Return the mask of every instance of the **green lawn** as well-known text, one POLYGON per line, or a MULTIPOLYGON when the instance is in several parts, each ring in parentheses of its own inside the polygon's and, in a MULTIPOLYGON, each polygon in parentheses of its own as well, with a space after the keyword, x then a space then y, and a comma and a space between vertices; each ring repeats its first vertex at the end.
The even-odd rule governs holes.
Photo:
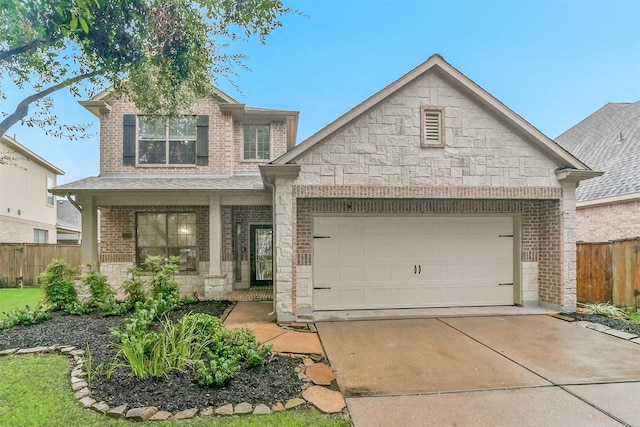
POLYGON ((28 305, 32 309, 42 300, 43 292, 41 288, 12 288, 10 289, 0 289, 0 316, 3 312, 7 313, 17 309, 21 309, 28 305))
MULTIPOLYGON (((127 421, 111 419, 83 408, 74 398, 69 382, 69 364, 66 356, 56 355, 44 355, 42 356, 25 356, 0 358, 0 425, 15 426, 45 426, 52 427, 83 426, 110 426, 129 427, 134 425, 127 421)), ((311 409, 295 409, 264 416, 244 416, 201 418, 177 421, 154 422, 152 426, 177 426, 181 427, 228 426, 291 426, 346 427, 350 425, 347 415, 326 415, 311 409)))

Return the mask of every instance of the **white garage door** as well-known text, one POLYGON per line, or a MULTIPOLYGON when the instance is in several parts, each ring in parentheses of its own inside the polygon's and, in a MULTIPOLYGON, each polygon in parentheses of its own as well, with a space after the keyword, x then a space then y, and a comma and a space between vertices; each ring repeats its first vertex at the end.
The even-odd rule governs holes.
POLYGON ((503 305, 513 305, 513 219, 509 217, 315 217, 314 222, 314 257, 313 261, 314 309, 319 310, 503 305))

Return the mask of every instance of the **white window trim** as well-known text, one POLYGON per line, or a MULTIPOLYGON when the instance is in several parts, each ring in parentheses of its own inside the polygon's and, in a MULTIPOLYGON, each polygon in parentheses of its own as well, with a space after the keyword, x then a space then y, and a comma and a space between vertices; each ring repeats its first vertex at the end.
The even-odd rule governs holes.
POLYGON ((197 150, 197 116, 187 115, 183 117, 196 117, 196 130, 195 139, 183 139, 175 138, 171 139, 169 133, 170 132, 169 119, 165 119, 165 163, 140 163, 139 159, 140 153, 140 146, 139 144, 141 140, 139 132, 140 132, 140 119, 143 117, 152 117, 154 116, 142 115, 136 115, 136 128, 135 151, 136 166, 144 168, 147 167, 171 167, 182 168, 186 167, 188 168, 197 166, 197 151, 194 157, 194 163, 183 164, 177 163, 174 164, 169 162, 170 154, 170 149, 169 145, 170 141, 194 141, 195 147, 194 149, 197 150))
MULTIPOLYGON (((271 160, 272 146, 273 135, 272 134, 273 130, 271 124, 272 123, 242 123, 242 130, 241 149, 242 155, 241 162, 252 163, 262 163, 267 162, 271 160), (264 159, 254 158, 245 158, 245 136, 244 134, 245 130, 245 126, 269 126, 269 154, 268 158, 264 159)), ((257 147, 257 141, 256 144, 256 157, 258 152, 257 147)))
POLYGON ((445 147, 445 136, 444 113, 444 108, 431 106, 422 106, 420 109, 420 121, 421 125, 420 144, 421 147, 436 148, 440 148, 445 147), (427 124, 426 119, 426 115, 429 115, 437 117, 438 132, 437 140, 433 139, 427 140, 426 129, 427 124))
POLYGON ((52 177, 48 175, 46 177, 46 205, 49 207, 55 207, 55 195, 54 195, 48 191, 52 188, 55 187, 55 178, 52 177), (51 187, 49 184, 49 180, 51 180, 51 187))

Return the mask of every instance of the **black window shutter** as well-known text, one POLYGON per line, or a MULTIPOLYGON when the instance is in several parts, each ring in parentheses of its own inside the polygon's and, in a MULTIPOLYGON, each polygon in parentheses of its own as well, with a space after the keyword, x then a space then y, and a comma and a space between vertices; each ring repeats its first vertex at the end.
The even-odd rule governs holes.
POLYGON ((136 136, 136 115, 130 114, 125 114, 123 118, 123 165, 135 165, 135 158, 136 136))
POLYGON ((209 115, 199 115, 197 118, 197 125, 196 148, 196 164, 202 166, 208 165, 209 149, 209 115))

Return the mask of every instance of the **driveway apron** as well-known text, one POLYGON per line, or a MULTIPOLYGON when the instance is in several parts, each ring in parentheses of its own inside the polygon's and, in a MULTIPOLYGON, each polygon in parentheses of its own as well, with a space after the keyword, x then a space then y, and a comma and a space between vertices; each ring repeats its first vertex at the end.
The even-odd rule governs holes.
POLYGON ((338 384, 346 399, 355 426, 436 425, 554 425, 576 423, 583 425, 623 425, 640 426, 640 345, 629 342, 547 316, 497 316, 493 317, 474 317, 333 322, 318 323, 317 328, 327 355, 336 373, 338 384))

